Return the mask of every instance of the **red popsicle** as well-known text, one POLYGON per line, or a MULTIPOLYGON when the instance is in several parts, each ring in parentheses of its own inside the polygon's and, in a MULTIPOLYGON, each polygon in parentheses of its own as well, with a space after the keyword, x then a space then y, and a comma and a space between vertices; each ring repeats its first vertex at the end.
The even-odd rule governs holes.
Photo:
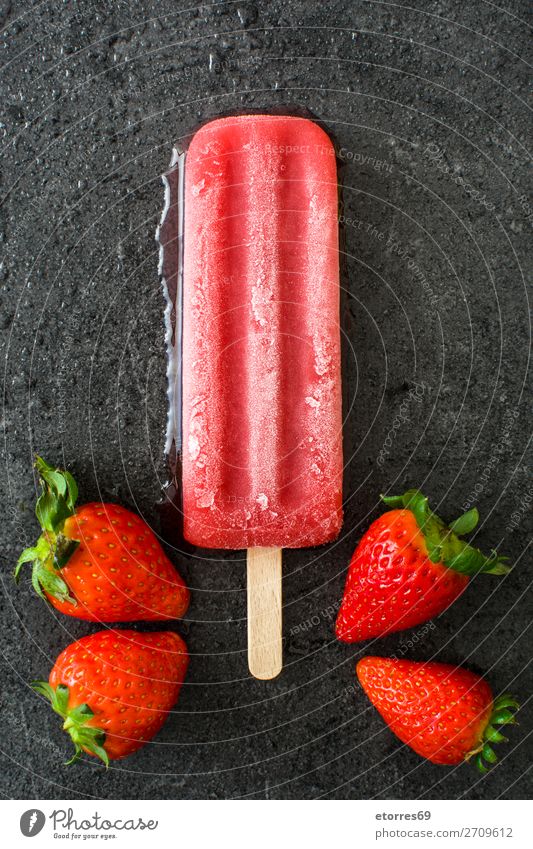
POLYGON ((188 541, 203 547, 257 550, 248 557, 280 565, 282 558, 271 549, 312 546, 334 540, 342 525, 342 440, 339 311, 338 192, 335 155, 331 140, 315 122, 297 116, 248 115, 213 120, 195 133, 186 156, 184 199, 183 319, 183 493, 184 535, 188 541))

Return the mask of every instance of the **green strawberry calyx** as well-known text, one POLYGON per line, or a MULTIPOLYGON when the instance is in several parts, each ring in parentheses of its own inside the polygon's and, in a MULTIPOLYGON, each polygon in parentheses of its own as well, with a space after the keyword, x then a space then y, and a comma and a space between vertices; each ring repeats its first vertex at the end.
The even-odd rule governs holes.
POLYGON ((429 509, 428 500, 418 489, 412 489, 400 496, 381 496, 384 503, 392 509, 407 509, 412 512, 425 541, 429 559, 434 563, 440 563, 455 571, 468 576, 472 576, 478 573, 487 573, 497 575, 507 574, 511 568, 507 564, 508 557, 500 556, 495 550, 487 557, 481 551, 460 538, 475 529, 479 520, 479 514, 476 508, 472 508, 448 525, 429 509))
POLYGON ((474 762, 479 771, 483 774, 487 773, 492 765, 498 762, 498 758, 492 747, 494 743, 508 742, 508 738, 503 735, 499 730, 502 726, 516 724, 515 713, 521 707, 512 694, 503 694, 494 701, 491 715, 482 735, 479 745, 472 751, 467 754, 465 760, 474 757, 474 762))
POLYGON ((104 747, 106 735, 102 729, 88 724, 93 718, 94 714, 90 707, 85 703, 69 708, 68 704, 69 698, 69 689, 66 685, 60 684, 55 688, 45 681, 32 681, 31 687, 50 702, 53 710, 64 720, 63 728, 70 736, 75 748, 75 753, 64 765, 75 763, 85 750, 101 759, 107 768, 109 764, 109 757, 104 747))
POLYGON ((76 601, 70 594, 68 586, 59 573, 79 545, 79 541, 69 538, 62 533, 65 520, 74 514, 78 488, 73 476, 69 472, 51 467, 41 458, 37 456, 35 466, 40 477, 41 493, 36 504, 36 515, 43 532, 35 545, 25 549, 19 557, 14 572, 15 581, 18 581, 23 564, 32 562, 32 584, 38 595, 45 599, 47 594, 61 601, 77 605, 76 601))

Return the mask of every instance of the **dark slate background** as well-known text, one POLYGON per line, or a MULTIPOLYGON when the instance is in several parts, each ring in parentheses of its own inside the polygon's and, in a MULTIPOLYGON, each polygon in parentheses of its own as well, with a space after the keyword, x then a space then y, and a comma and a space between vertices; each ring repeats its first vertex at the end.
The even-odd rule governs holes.
POLYGON ((496 692, 511 689, 527 702, 532 682, 526 670, 531 647, 527 509, 533 494, 527 475, 529 322, 525 279, 533 210, 526 203, 527 0, 506 0, 505 11, 488 2, 410 0, 409 6, 369 1, 214 2, 197 8, 186 2, 13 2, 0 2, 2 59, 1 322, 5 350, 2 484, 3 642, 0 792, 8 798, 101 798, 523 798, 527 793, 529 711, 526 705, 499 767, 482 780, 470 765, 447 769, 426 763, 392 736, 354 682, 354 660, 366 652, 464 663, 489 677, 496 692), (154 237, 163 199, 159 174, 167 168, 172 144, 205 120, 228 110, 290 106, 309 108, 333 134, 343 166, 346 441, 346 519, 342 539, 327 548, 285 553, 285 668, 278 680, 263 684, 247 676, 243 552, 194 556, 167 549, 194 592, 187 620, 176 624, 193 654, 189 676, 178 706, 155 742, 107 772, 87 759, 76 767, 61 766, 68 746, 55 717, 28 687, 28 680, 46 675, 58 651, 92 627, 55 614, 33 595, 27 579, 15 590, 10 574, 18 551, 35 538, 33 452, 73 469, 85 500, 102 497, 134 508, 158 529, 157 503, 166 473, 163 455, 166 386, 161 294, 154 237), (507 578, 479 577, 452 609, 430 625, 364 646, 336 644, 331 630, 353 545, 378 511, 378 494, 420 485, 448 520, 472 502, 483 514, 476 543, 506 552, 516 566, 507 578))

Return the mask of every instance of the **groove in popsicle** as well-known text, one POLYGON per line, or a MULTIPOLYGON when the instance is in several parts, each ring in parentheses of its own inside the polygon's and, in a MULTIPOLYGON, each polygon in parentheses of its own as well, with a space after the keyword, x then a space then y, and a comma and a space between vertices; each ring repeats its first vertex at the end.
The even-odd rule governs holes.
POLYGON ((279 184, 275 179, 273 156, 253 132, 253 125, 249 125, 251 130, 250 152, 247 158, 247 198, 245 203, 248 241, 246 283, 249 308, 247 344, 247 396, 250 410, 254 410, 249 431, 249 444, 251 495, 253 508, 267 509, 280 489, 280 469, 278 461, 285 410, 281 393, 281 376, 283 365, 281 360, 280 335, 282 331, 279 297, 279 184))

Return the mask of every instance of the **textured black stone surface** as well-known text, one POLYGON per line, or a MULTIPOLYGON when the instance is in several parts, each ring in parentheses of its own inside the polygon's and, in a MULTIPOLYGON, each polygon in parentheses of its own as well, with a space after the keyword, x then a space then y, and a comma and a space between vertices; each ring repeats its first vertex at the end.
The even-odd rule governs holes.
POLYGON ((493 3, 411 0, 409 8, 383 2, 217 2, 198 7, 186 2, 0 2, 2 81, 1 323, 5 348, 2 547, 3 577, 1 794, 12 798, 200 798, 523 798, 527 793, 527 742, 532 717, 527 705, 499 766, 482 781, 472 767, 440 768, 424 762, 392 736, 354 682, 354 660, 366 652, 465 663, 489 677, 496 691, 511 689, 528 702, 531 605, 525 602, 531 574, 526 550, 532 489, 526 473, 529 324, 525 277, 532 218, 525 202, 527 1, 507 0, 504 11, 493 3), (17 591, 9 575, 19 550, 36 537, 32 456, 37 450, 52 462, 71 465, 86 500, 100 497, 134 507, 157 529, 156 503, 166 474, 162 455, 165 414, 165 351, 154 232, 162 206, 160 175, 168 165, 172 142, 220 111, 292 105, 310 108, 332 131, 342 160, 346 363, 346 518, 343 536, 334 546, 285 554, 285 670, 268 685, 249 678, 246 665, 245 574, 242 552, 222 554, 209 561, 168 549, 194 591, 187 622, 177 624, 192 652, 190 673, 179 704, 155 742, 107 772, 87 760, 76 768, 61 766, 68 746, 55 717, 28 687, 28 680, 46 674, 59 650, 92 627, 55 614, 33 595, 27 578, 17 591), (506 579, 477 578, 459 602, 431 625, 367 645, 348 647, 334 642, 332 626, 351 552, 363 529, 378 512, 379 492, 421 485, 444 516, 452 519, 466 502, 476 503, 483 515, 476 542, 508 553, 515 567, 506 579))

